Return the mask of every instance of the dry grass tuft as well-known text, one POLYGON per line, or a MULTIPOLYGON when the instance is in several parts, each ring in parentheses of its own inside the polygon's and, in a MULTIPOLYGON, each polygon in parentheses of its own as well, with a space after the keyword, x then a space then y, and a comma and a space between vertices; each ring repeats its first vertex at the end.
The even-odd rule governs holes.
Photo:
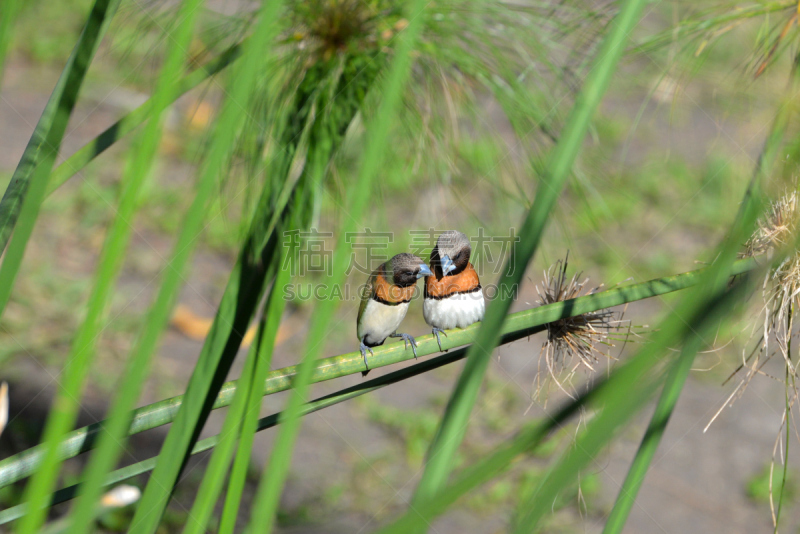
MULTIPOLYGON (((760 329, 756 326, 754 333, 760 331, 759 338, 749 353, 745 352, 741 363, 728 380, 739 374, 739 383, 704 429, 705 432, 724 409, 741 397, 752 379, 759 374, 783 383, 786 392, 783 416, 773 450, 773 459, 770 469, 770 504, 774 526, 777 530, 780 505, 780 497, 777 514, 772 488, 772 479, 776 460, 786 463, 785 452, 790 431, 790 422, 793 418, 793 408, 798 398, 797 380, 797 362, 792 360, 791 345, 795 312, 800 302, 800 253, 796 250, 789 254, 774 268, 767 272, 762 288, 763 305, 761 311, 763 318, 760 329), (775 377, 767 374, 761 369, 776 353, 780 353, 785 363, 784 377, 775 377)), ((746 244, 740 256, 749 257, 764 255, 771 260, 774 253, 784 251, 795 245, 800 217, 797 186, 773 203, 759 222, 758 227, 746 244)), ((795 434, 799 437, 795 423, 795 434)))
MULTIPOLYGON (((705 429, 713 422, 725 406, 732 404, 734 400, 741 396, 752 378, 758 374, 764 374, 761 369, 775 353, 770 343, 773 342, 784 359, 787 370, 787 377, 796 378, 797 366, 790 356, 791 335, 793 328, 793 312, 800 303, 800 253, 796 251, 787 256, 778 266, 768 272, 764 280, 762 291, 763 305, 761 312, 764 318, 760 331, 760 338, 748 355, 744 353, 742 362, 729 379, 738 374, 743 373, 739 384, 705 429)), ((752 257, 764 254, 769 259, 776 250, 784 250, 794 244, 800 219, 799 198, 796 189, 785 193, 783 197, 773 203, 759 222, 758 227, 746 244, 740 257, 752 257)))
MULTIPOLYGON (((603 360, 609 362, 615 359, 610 353, 610 349, 614 347, 614 341, 625 341, 630 333, 630 322, 622 319, 623 313, 605 309, 559 320, 546 325, 548 336, 541 349, 534 398, 546 398, 550 380, 567 395, 574 398, 572 380, 579 368, 592 372, 596 371, 596 364, 603 360), (627 331, 620 336, 614 335, 622 330, 627 331), (543 373, 543 364, 547 372, 543 373)), ((540 305, 551 304, 595 293, 601 289, 602 285, 585 292, 588 277, 580 281, 583 272, 575 273, 572 278, 567 278, 568 253, 564 260, 559 260, 544 273, 544 280, 537 289, 540 305)))

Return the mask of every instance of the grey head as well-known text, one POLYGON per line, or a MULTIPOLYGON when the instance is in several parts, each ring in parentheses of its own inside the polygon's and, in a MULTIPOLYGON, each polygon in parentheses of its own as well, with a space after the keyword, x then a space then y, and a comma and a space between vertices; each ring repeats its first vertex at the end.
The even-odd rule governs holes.
POLYGON ((464 270, 468 265, 471 253, 471 246, 468 237, 462 232, 452 230, 441 233, 439 237, 436 245, 431 253, 430 263, 433 268, 437 270, 437 277, 452 275, 457 274, 464 270))

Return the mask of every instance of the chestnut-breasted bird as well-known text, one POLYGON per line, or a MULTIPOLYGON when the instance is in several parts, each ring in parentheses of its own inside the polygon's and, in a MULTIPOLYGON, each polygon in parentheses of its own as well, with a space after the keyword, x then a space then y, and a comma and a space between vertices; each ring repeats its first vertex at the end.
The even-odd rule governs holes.
POLYGON ((431 326, 440 348, 442 350, 439 334, 447 329, 464 328, 483 319, 485 310, 484 298, 478 275, 470 262, 471 247, 467 235, 457 231, 447 231, 440 235, 430 257, 430 263, 433 273, 426 278, 423 307, 423 314, 427 323, 431 326))
POLYGON ((366 354, 367 349, 373 355, 371 348, 382 345, 388 337, 402 337, 405 344, 410 343, 416 358, 416 343, 412 335, 396 332, 407 312, 410 301, 414 294, 417 280, 433 273, 420 257, 407 253, 401 253, 381 265, 372 273, 362 294, 357 323, 357 335, 360 342, 360 348, 365 364, 369 370, 366 354))

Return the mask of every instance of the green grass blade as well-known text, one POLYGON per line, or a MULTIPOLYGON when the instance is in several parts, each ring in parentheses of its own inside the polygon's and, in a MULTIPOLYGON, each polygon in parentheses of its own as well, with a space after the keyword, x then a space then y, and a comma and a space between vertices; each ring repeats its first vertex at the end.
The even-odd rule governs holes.
POLYGON ((77 44, 69 58, 27 145, 22 157, 0 202, 0 255, 5 248, 14 229, 13 237, 0 267, 0 317, 6 306, 30 236, 33 230, 51 171, 58 153, 70 116, 75 106, 86 72, 119 4, 119 0, 96 0, 77 44))
MULTIPOLYGON (((682 353, 681 357, 675 362, 666 380, 660 397, 633 461, 604 527, 604 534, 619 534, 623 529, 673 411, 689 373, 694 356, 682 353)), ((754 183, 759 183, 763 178, 771 175, 773 166, 783 143, 785 133, 792 107, 786 101, 777 114, 758 161, 754 174, 754 183)), ((753 201, 748 195, 744 201, 753 201)), ((745 216, 743 211, 740 216, 745 216)))
MULTIPOLYGON (((261 294, 266 274, 262 268, 254 267, 241 259, 251 253, 246 245, 224 295, 215 321, 191 378, 183 403, 164 444, 155 469, 148 483, 131 524, 131 532, 150 533, 156 530, 173 488, 197 438, 216 394, 227 372, 261 294), (228 360, 220 366, 223 356, 228 360), (247 292, 240 295, 240 290, 247 292)), ((246 106, 241 103, 248 102, 278 29, 277 20, 282 8, 282 1, 262 2, 257 28, 246 44, 231 91, 237 96, 226 100, 226 106, 231 128, 226 137, 220 137, 220 146, 225 148, 225 155, 235 140, 234 132, 244 123, 246 106)), ((273 262, 279 256, 268 246, 269 259, 273 262)), ((277 247, 277 240, 271 242, 277 247)))
MULTIPOLYGON (((134 130, 152 115, 154 101, 150 99, 124 116, 74 153, 53 170, 48 185, 46 195, 50 195, 68 180, 115 143, 134 130)), ((188 74, 180 80, 174 94, 173 101, 211 78, 236 60, 240 54, 240 45, 234 45, 225 51, 216 58, 188 74)))
POLYGON ((692 351, 684 349, 672 366, 663 387, 662 392, 653 415, 609 517, 604 528, 604 533, 616 533, 621 532, 654 456, 692 366, 694 355, 692 351))
MULTIPOLYGON (((241 377, 242 387, 238 388, 220 434, 220 443, 215 449, 208 466, 184 530, 185 534, 201 534, 206 531, 206 527, 228 471, 236 440, 240 437, 236 461, 230 475, 228 495, 238 495, 225 501, 229 517, 232 512, 234 524, 248 468, 253 437, 257 429, 258 417, 261 406, 262 392, 259 385, 263 384, 270 367, 275 340, 286 303, 281 290, 289 280, 290 270, 280 270, 269 294, 257 337, 250 350, 241 377)), ((286 253, 291 259, 294 254, 293 246, 286 253)), ((219 533, 225 529, 220 525, 219 533)))
MULTIPOLYGON (((201 231, 207 205, 227 159, 231 144, 241 119, 241 106, 231 104, 247 97, 249 89, 245 84, 248 80, 237 78, 237 86, 229 88, 230 97, 223 108, 209 148, 209 155, 204 163, 194 199, 187 213, 171 258, 164 271, 164 277, 155 301, 148 314, 145 325, 129 358, 121 387, 110 412, 109 418, 100 434, 98 447, 87 468, 81 498, 77 501, 72 528, 74 532, 87 532, 93 521, 95 502, 99 499, 105 475, 113 468, 121 453, 125 437, 131 422, 131 412, 146 380, 152 356, 168 320, 183 281, 183 275, 196 243, 196 237, 201 231)), ((206 71, 200 70, 182 79, 175 92, 185 88, 186 80, 202 79, 197 73, 206 71)), ((197 5, 189 5, 186 9, 196 9, 197 5)))
MULTIPOLYGON (((541 422, 523 430, 493 453, 456 476, 454 481, 430 499, 414 506, 394 522, 379 530, 379 534, 404 534, 426 528, 431 520, 440 515, 470 491, 496 477, 506 469, 516 457, 535 448, 551 433, 561 428, 572 417, 578 414, 583 407, 591 406, 603 409, 603 413, 610 413, 605 407, 618 403, 621 410, 642 409, 646 398, 654 392, 658 383, 658 375, 652 372, 662 363, 659 355, 667 351, 659 351, 657 343, 647 343, 636 356, 613 371, 609 377, 596 383, 594 387, 541 422)), ((744 284, 738 284, 740 291, 730 292, 723 298, 704 308, 697 316, 706 325, 714 325, 719 316, 729 311, 733 301, 747 292, 744 284)), ((656 334, 661 339, 675 340, 677 335, 691 329, 696 323, 692 322, 688 325, 681 320, 670 320, 656 334)), ((536 502, 548 511, 552 503, 547 494, 539 493, 543 496, 536 502)), ((564 456, 568 460, 580 448, 575 446, 564 456)), ((758 279, 759 275, 752 275, 750 279, 758 279)))
MULTIPOLYGON (((60 386, 46 423, 44 433, 45 451, 42 464, 29 483, 25 491, 30 507, 29 513, 18 526, 18 534, 32 534, 39 530, 45 518, 47 502, 55 484, 61 462, 58 451, 60 441, 73 425, 77 415, 83 384, 95 353, 95 344, 102 328, 102 319, 125 255, 132 228, 131 224, 139 202, 139 193, 150 171, 161 137, 162 115, 173 98, 177 82, 182 74, 185 56, 194 28, 194 20, 202 0, 183 0, 179 14, 182 22, 172 31, 164 64, 158 78, 153 98, 154 110, 152 117, 131 151, 122 180, 120 203, 102 250, 94 286, 89 298, 86 315, 74 339, 60 386)), ((90 510, 94 510, 95 503, 84 503, 90 510)))
POLYGON ((237 390, 226 416, 216 445, 206 468, 193 505, 189 513, 183 530, 184 534, 201 534, 207 532, 207 525, 214 510, 215 504, 227 476, 242 420, 246 413, 249 392, 252 386, 252 381, 248 378, 254 376, 257 359, 264 329, 262 323, 257 336, 249 350, 242 373, 244 383, 237 390))
POLYGON ((5 61, 9 50, 15 21, 21 4, 18 0, 4 0, 0 5, 0 88, 2 85, 5 61))
MULTIPOLYGON (((281 317, 286 305, 286 301, 280 291, 274 288, 283 288, 288 278, 289 271, 279 271, 273 290, 267 302, 265 312, 265 323, 263 337, 259 339, 259 351, 255 371, 248 385, 246 413, 240 427, 239 444, 230 475, 218 533, 233 532, 234 530, 250 464, 251 453, 255 435, 258 430, 258 419, 263 397, 263 389, 261 385, 265 383, 270 367, 281 317)), ((296 258, 295 251, 291 248, 287 253, 292 262, 296 258)))
MULTIPOLYGON (((269 462, 263 473, 252 507, 249 526, 265 533, 271 532, 280 497, 291 462, 293 448, 300 425, 300 412, 307 396, 317 354, 323 347, 328 324, 338 304, 335 298, 321 298, 312 316, 304 355, 295 378, 282 423, 270 456, 269 462)), ((381 88, 381 102, 374 119, 366 128, 369 133, 359 174, 346 208, 349 216, 339 233, 343 236, 356 229, 356 218, 365 212, 372 188, 373 182, 384 159, 389 130, 401 101, 402 91, 411 70, 411 53, 422 25, 421 19, 425 4, 424 0, 414 0, 405 16, 410 24, 398 36, 399 41, 394 58, 381 88)), ((333 254, 332 269, 335 277, 329 287, 334 287, 343 282, 349 257, 348 244, 345 239, 339 239, 333 254)), ((323 166, 317 163, 316 168, 321 170, 323 166)))
MULTIPOLYGON (((526 331, 563 318, 591 312, 685 289, 696 285, 703 277, 705 269, 702 269, 618 288, 510 314, 500 331, 504 335, 526 331)), ((177 396, 135 410, 128 432, 131 435, 171 423, 183 401, 183 396, 177 396)), ((365 371, 362 356, 358 351, 318 360, 311 378, 312 382, 321 382, 365 371)), ((0 461, 0 487, 4 487, 28 476, 36 470, 41 463, 42 447, 38 446, 0 461)), ((60 447, 61 458, 70 458, 93 448, 100 429, 106 422, 100 422, 70 433, 60 447)), ((376 368, 412 360, 413 354, 405 350, 401 342, 376 348, 370 359, 370 368, 376 368)), ((297 371, 297 365, 271 371, 264 381, 262 395, 268 395, 289 389, 297 371)), ((448 337, 441 340, 444 349, 453 349, 473 342, 480 325, 476 324, 465 329, 448 331, 448 337)), ((212 408, 216 409, 230 405, 238 384, 233 381, 223 385, 212 408)), ((419 357, 439 353, 437 341, 430 335, 417 337, 419 357)), ((742 274, 757 267, 754 259, 738 260, 734 265, 733 274, 742 274)))
MULTIPOLYGON (((728 288, 731 270, 741 246, 752 233, 758 217, 763 213, 764 200, 760 188, 761 166, 758 167, 745 194, 736 218, 711 267, 704 273, 702 281, 690 292, 664 322, 655 338, 645 349, 639 360, 653 361, 680 340, 683 346, 679 360, 674 363, 653 420, 653 425, 645 438, 641 455, 637 454, 632 471, 631 488, 640 483, 647 468, 698 350, 707 343, 704 337, 719 327, 718 322, 731 314, 737 301, 748 295, 751 276, 728 288)), ((615 431, 628 421, 636 411, 633 406, 640 406, 643 399, 636 401, 620 395, 617 401, 613 401, 603 408, 601 415, 592 420, 583 436, 577 440, 573 454, 566 454, 551 470, 538 489, 524 506, 525 516, 518 524, 515 533, 533 532, 538 522, 547 511, 556 495, 573 482, 580 472, 612 438, 615 431)), ((622 527, 627 516, 621 506, 613 523, 622 527)))
MULTIPOLYGON (((517 288, 537 247, 553 208, 583 143, 590 121, 606 89, 624 49, 629 34, 637 24, 641 11, 646 2, 642 0, 627 0, 615 18, 574 106, 559 141, 554 149, 539 183, 535 200, 519 232, 521 241, 513 246, 512 255, 497 287, 517 288)), ((428 499, 446 484, 456 452, 462 440, 493 349, 497 344, 498 336, 513 299, 496 299, 490 303, 464 368, 449 400, 445 413, 429 450, 426 467, 412 502, 414 506, 428 499)))

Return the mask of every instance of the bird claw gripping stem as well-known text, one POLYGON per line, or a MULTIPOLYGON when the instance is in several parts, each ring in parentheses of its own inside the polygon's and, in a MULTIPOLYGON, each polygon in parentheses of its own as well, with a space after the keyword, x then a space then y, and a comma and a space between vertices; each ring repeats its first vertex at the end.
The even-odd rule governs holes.
POLYGON ((432 333, 435 335, 440 351, 444 351, 444 350, 441 345, 440 334, 439 336, 440 333, 447 337, 447 335, 445 331, 435 327, 432 328, 432 333))
POLYGON ((362 338, 360 345, 360 351, 362 355, 367 370, 361 373, 364 375, 370 370, 369 365, 367 359, 366 352, 369 351, 370 355, 374 356, 372 349, 364 344, 364 339, 362 338))
POLYGON ((415 359, 417 359, 417 354, 416 350, 417 344, 414 338, 410 334, 402 333, 395 333, 389 336, 394 338, 401 337, 404 341, 404 347, 407 348, 409 343, 411 344, 413 354, 415 359))

